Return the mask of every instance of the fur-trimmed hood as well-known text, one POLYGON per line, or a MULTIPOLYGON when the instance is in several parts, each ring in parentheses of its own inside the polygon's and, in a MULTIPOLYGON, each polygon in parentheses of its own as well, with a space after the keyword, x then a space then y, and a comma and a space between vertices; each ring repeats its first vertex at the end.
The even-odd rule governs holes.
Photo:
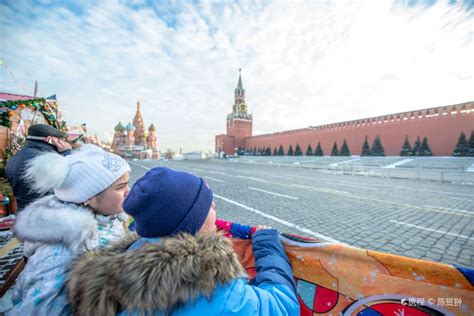
POLYGON ((112 247, 86 253, 75 262, 70 271, 68 282, 68 294, 73 312, 78 315, 114 315, 121 310, 139 311, 139 313, 168 312, 201 296, 210 298, 219 284, 227 284, 233 279, 245 276, 244 270, 238 260, 230 240, 219 234, 199 234, 195 236, 187 234, 181 234, 174 237, 163 238, 158 243, 148 244, 138 249, 128 252, 123 252, 137 239, 137 235, 131 235, 112 247))
POLYGON ((20 240, 27 241, 25 251, 33 253, 36 247, 42 244, 62 244, 75 253, 91 248, 89 244, 93 238, 99 224, 105 224, 105 222, 111 220, 112 216, 107 216, 95 215, 91 209, 77 204, 66 202, 62 202, 53 195, 50 195, 39 199, 30 204, 17 215, 14 227, 14 233, 20 240))

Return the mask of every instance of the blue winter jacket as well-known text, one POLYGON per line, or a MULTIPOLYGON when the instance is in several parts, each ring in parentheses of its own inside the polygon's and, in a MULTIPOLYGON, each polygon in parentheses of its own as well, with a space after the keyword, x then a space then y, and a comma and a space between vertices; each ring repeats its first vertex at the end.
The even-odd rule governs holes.
POLYGON ((299 308, 294 281, 290 264, 276 230, 270 229, 256 232, 253 237, 252 244, 255 260, 256 278, 248 283, 229 239, 222 236, 201 236, 181 235, 176 237, 159 239, 140 238, 127 247, 121 246, 125 254, 115 250, 107 252, 96 252, 75 265, 72 270, 69 291, 74 311, 82 315, 102 314, 109 315, 115 306, 119 315, 299 315, 299 308), (104 276, 101 266, 113 272, 114 276, 104 276), (80 293, 88 293, 86 300, 80 293))

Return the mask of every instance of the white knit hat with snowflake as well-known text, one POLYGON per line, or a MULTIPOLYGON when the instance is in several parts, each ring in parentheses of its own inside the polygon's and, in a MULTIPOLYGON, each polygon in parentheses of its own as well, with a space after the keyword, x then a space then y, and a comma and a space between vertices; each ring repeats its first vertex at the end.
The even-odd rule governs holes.
POLYGON ((76 151, 71 154, 66 156, 56 153, 50 153, 44 154, 33 159, 28 162, 25 178, 31 181, 31 188, 42 195, 52 190, 58 199, 65 202, 82 203, 106 189, 125 173, 131 171, 130 167, 126 161, 118 155, 104 151, 100 147, 92 145, 83 145, 80 150, 76 151))

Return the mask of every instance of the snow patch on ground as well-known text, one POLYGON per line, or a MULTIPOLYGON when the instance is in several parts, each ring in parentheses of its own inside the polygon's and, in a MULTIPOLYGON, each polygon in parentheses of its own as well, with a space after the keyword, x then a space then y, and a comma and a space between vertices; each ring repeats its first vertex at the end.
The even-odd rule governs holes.
POLYGON ((470 165, 466 170, 466 172, 474 172, 474 163, 470 165))
POLYGON ((337 166, 341 164, 345 164, 360 160, 362 158, 356 158, 352 159, 346 160, 343 161, 330 164, 329 166, 337 166))
POLYGON ((413 160, 414 159, 403 159, 405 160, 398 161, 394 163, 384 166, 383 168, 396 168, 396 167, 407 163, 413 160))

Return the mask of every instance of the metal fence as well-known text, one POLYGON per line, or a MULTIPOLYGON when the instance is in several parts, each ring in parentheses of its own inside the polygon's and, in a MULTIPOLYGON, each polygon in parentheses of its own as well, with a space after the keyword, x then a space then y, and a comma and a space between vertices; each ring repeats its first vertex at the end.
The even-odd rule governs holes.
MULTIPOLYGON (((321 171, 337 174, 356 175, 380 177, 443 182, 474 185, 474 172, 463 170, 466 165, 466 158, 459 160, 459 166, 453 165, 452 169, 440 168, 435 168, 441 159, 454 159, 455 162, 457 158, 447 157, 432 157, 432 160, 424 158, 427 164, 414 167, 392 167, 372 166, 373 160, 367 160, 367 165, 364 165, 364 158, 352 157, 327 157, 314 159, 313 157, 256 157, 248 156, 229 160, 234 163, 254 164, 278 167, 301 168, 315 169, 321 171), (358 162, 353 164, 350 161, 351 159, 358 162)), ((386 157, 387 165, 393 162, 395 157, 386 157)), ((472 164, 474 164, 474 158, 467 158, 472 160, 472 164)), ((383 161, 383 157, 377 158, 383 161)), ((405 159, 405 157, 400 157, 400 159, 405 159)))

